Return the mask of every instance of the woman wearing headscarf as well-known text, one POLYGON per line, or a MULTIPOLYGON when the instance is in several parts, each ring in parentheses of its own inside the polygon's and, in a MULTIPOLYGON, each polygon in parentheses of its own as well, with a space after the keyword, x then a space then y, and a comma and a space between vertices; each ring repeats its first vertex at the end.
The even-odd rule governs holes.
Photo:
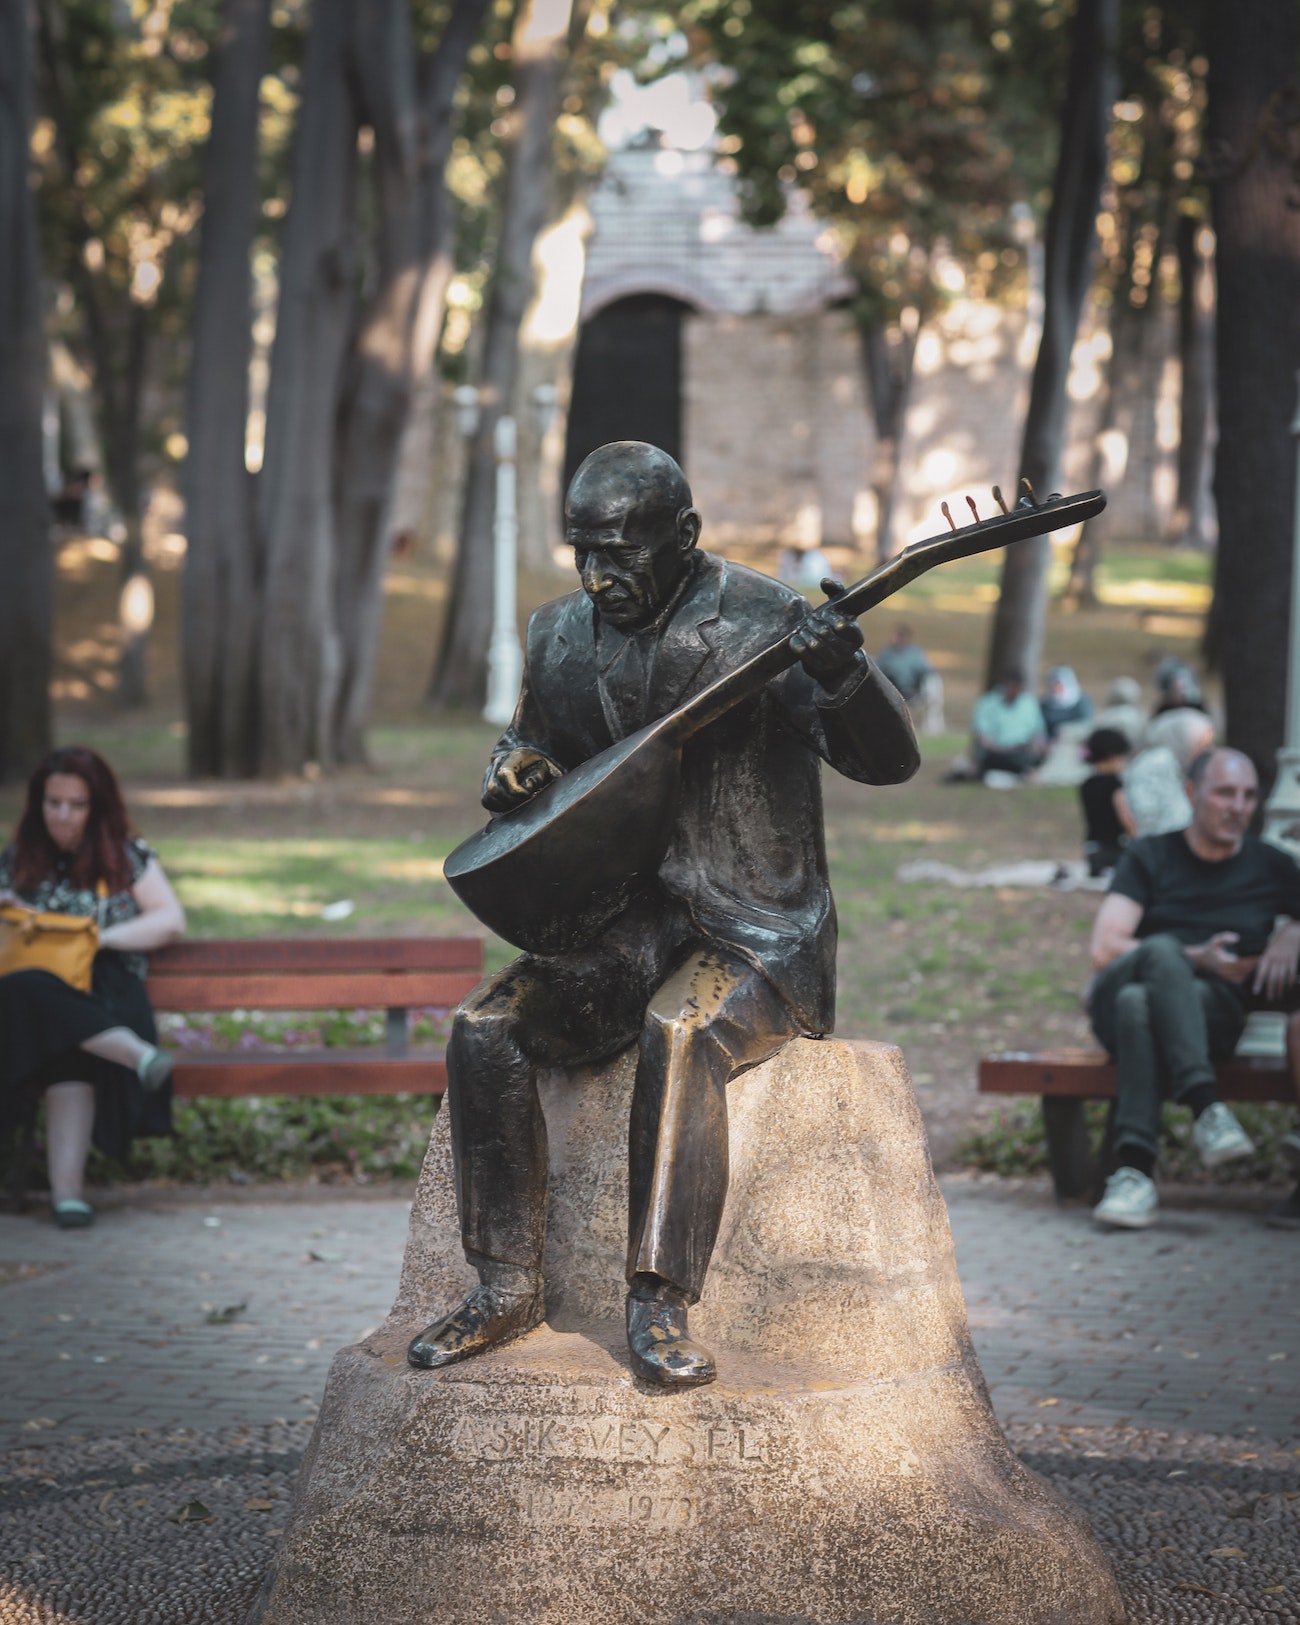
POLYGON ((1073 669, 1063 665, 1055 665, 1048 670, 1043 694, 1039 701, 1050 739, 1056 739, 1062 727, 1071 723, 1085 723, 1092 719, 1094 708, 1091 698, 1083 692, 1073 669))

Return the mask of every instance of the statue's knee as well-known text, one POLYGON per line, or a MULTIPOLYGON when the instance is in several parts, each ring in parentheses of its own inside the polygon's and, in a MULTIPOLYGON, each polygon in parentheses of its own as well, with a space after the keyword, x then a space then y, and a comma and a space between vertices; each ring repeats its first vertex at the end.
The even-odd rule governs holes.
POLYGON ((452 1022, 451 1039, 458 1046, 480 1047, 493 1044, 513 1032, 516 1019, 514 1011, 491 986, 482 992, 471 996, 457 1009, 452 1022))
POLYGON ((666 1051, 679 1050, 691 1044, 707 1033, 707 1023, 699 1013, 671 1006, 659 1007, 652 1005, 646 1011, 643 1027, 643 1039, 655 1048, 666 1051))

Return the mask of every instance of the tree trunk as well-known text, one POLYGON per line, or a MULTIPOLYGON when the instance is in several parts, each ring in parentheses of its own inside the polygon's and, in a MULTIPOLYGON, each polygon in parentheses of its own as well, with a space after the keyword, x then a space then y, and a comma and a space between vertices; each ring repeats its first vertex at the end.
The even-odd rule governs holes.
MULTIPOLYGON (((1117 429, 1123 446, 1131 446, 1134 414, 1133 404, 1141 398, 1142 359, 1150 318, 1147 312, 1137 313, 1128 302, 1125 288, 1120 288, 1110 313, 1111 354, 1105 370, 1086 488, 1105 488, 1123 478, 1123 468, 1112 470, 1108 436, 1117 429)), ((1068 582, 1062 596, 1062 607, 1068 611, 1100 607, 1095 584, 1109 515, 1105 513, 1083 525, 1073 556, 1068 582)))
POLYGON ((1177 228, 1177 243, 1180 277, 1179 342, 1181 365, 1180 402, 1180 432, 1177 466, 1177 498, 1170 535, 1176 544, 1205 549, 1210 546, 1208 470, 1211 406, 1214 391, 1215 277, 1212 250, 1201 239, 1211 236, 1204 222, 1196 216, 1180 215, 1177 228))
POLYGON ((32 46, 27 0, 0 0, 0 244, 0 399, 0 610, 0 781, 16 780, 29 774, 50 744, 49 682, 51 665, 52 580, 48 506, 42 478, 42 415, 45 357, 37 230, 30 157, 33 104, 32 46))
POLYGON ((148 699, 148 645, 154 617, 154 597, 143 548, 144 501, 140 472, 141 415, 148 334, 146 307, 132 301, 127 312, 127 355, 121 395, 122 409, 119 417, 105 428, 105 472, 110 491, 119 510, 126 532, 119 563, 119 648, 116 702, 124 708, 142 707, 148 699))
MULTIPOLYGON (((1068 401, 1066 389, 1072 349, 1089 284, 1096 241, 1096 217, 1107 158, 1106 143, 1117 86, 1116 55, 1119 0, 1079 0, 1061 128, 1061 146, 1047 225, 1043 330, 1034 369, 1020 461, 1020 475, 1029 481, 1040 501, 1059 487, 1068 401)), ((985 682, 991 687, 1009 669, 1021 670, 1030 684, 1036 683, 1045 635, 1050 539, 1045 536, 1017 544, 1004 554, 1000 592, 990 642, 985 682)))
POLYGON ((187 548, 183 581, 182 653, 188 722, 188 764, 192 776, 250 777, 257 768, 257 679, 259 560, 253 481, 244 463, 252 316, 251 258, 259 205, 258 124, 260 84, 268 53, 270 0, 225 0, 214 66, 212 123, 203 163, 204 210, 190 365, 185 481, 187 548))
POLYGON ((860 329, 861 350, 866 384, 876 430, 871 484, 876 503, 876 564, 886 561, 893 553, 893 526, 898 486, 900 449, 913 374, 919 324, 914 310, 906 313, 911 319, 892 335, 882 322, 870 322, 860 329))
POLYGON ((1215 486, 1219 525, 1215 591, 1229 743, 1254 758, 1265 792, 1274 777, 1276 752, 1284 740, 1293 537, 1296 450, 1289 429, 1296 398, 1296 370, 1300 365, 1300 209, 1296 208, 1296 64, 1300 43, 1300 8, 1272 0, 1240 0, 1239 5, 1209 7, 1209 82, 1208 127, 1218 286, 1217 337, 1218 427, 1215 486))
POLYGON ((331 764, 331 722, 340 666, 333 585, 333 442, 341 376, 349 339, 354 297, 354 207, 357 125, 347 52, 353 7, 351 0, 315 0, 303 68, 303 90, 291 164, 291 201, 282 238, 278 310, 268 397, 265 461, 259 478, 258 513, 265 550, 263 613, 259 644, 260 768, 269 775, 299 772, 310 762, 331 764))
POLYGON ((389 515, 401 444, 416 381, 433 366, 451 269, 451 211, 445 195, 444 174, 451 147, 455 90, 469 49, 481 24, 488 0, 459 0, 436 52, 424 67, 422 93, 418 95, 406 0, 388 0, 368 11, 354 38, 363 119, 374 127, 379 200, 379 285, 353 344, 338 426, 335 602, 340 645, 340 678, 334 718, 334 751, 340 762, 363 762, 383 607, 383 581, 389 541, 389 515))
POLYGON ((458 549, 449 604, 430 694, 435 706, 479 708, 484 698, 487 648, 492 622, 493 561, 492 540, 495 476, 494 438, 497 419, 510 410, 518 368, 520 328, 532 288, 532 252, 545 216, 553 133, 564 82, 570 33, 576 38, 586 16, 586 0, 578 0, 570 20, 569 8, 556 0, 522 0, 512 38, 515 93, 505 138, 506 178, 500 237, 485 321, 479 424, 470 452, 458 549))

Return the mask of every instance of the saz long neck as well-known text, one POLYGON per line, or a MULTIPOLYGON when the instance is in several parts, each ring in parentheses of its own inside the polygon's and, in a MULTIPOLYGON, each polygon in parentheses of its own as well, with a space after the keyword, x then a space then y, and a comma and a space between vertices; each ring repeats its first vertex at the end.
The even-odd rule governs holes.
MULTIPOLYGON (((1034 507, 1025 502, 1011 512, 918 542, 882 565, 835 600, 836 607, 858 618, 933 567, 1081 523, 1098 515, 1107 504, 1103 492, 1096 490, 1066 497, 1054 497, 1034 507)), ((796 662, 788 634, 730 673, 705 689, 664 720, 683 741, 704 728, 796 662)))

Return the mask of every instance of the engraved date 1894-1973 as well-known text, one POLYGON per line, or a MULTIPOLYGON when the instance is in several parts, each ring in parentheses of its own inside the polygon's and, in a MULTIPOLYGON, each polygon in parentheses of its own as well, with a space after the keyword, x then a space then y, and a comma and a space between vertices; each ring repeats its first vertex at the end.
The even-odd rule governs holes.
POLYGON ((698 1497, 648 1492, 642 1493, 621 1490, 589 1491, 531 1487, 522 1492, 521 1511, 524 1522, 537 1524, 564 1523, 584 1525, 614 1523, 666 1528, 689 1525, 697 1522, 703 1505, 698 1497))

